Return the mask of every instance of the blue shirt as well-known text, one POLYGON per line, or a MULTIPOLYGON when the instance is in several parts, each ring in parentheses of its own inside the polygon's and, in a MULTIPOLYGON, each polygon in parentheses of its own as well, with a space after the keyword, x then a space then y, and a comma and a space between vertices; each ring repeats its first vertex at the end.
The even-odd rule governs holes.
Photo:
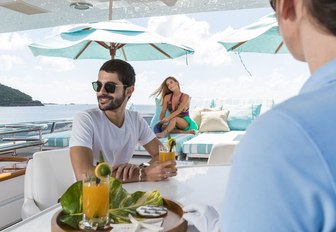
POLYGON ((221 232, 238 232, 242 231, 253 232, 277 232, 336 231, 336 60, 332 60, 314 73, 304 85, 298 95, 282 103, 263 115, 250 126, 241 142, 237 147, 234 156, 230 178, 225 195, 224 207, 221 213, 221 232))

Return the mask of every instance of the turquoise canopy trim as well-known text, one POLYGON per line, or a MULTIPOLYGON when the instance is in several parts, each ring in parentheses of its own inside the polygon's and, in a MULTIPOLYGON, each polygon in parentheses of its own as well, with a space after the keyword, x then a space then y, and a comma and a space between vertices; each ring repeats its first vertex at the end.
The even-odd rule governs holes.
POLYGON ((133 24, 127 21, 110 21, 78 26, 68 31, 47 39, 29 45, 30 49, 35 56, 43 55, 41 56, 64 57, 74 59, 120 59, 128 61, 158 60, 167 59, 171 59, 194 53, 193 49, 170 40, 146 29, 133 24))
POLYGON ((227 51, 244 52, 264 53, 275 54, 289 54, 288 50, 284 43, 281 35, 279 29, 274 13, 265 16, 261 18, 256 22, 242 28, 234 31, 226 36, 223 40, 217 42, 224 46, 227 51))

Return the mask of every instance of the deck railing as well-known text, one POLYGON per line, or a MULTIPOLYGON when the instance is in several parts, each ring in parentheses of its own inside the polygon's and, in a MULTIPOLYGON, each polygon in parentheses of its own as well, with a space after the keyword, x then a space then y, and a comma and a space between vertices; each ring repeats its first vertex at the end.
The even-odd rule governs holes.
POLYGON ((5 154, 12 153, 12 156, 16 156, 16 150, 29 147, 40 146, 40 150, 42 150, 42 146, 48 141, 42 137, 42 131, 48 127, 46 124, 12 124, 10 125, 0 125, 0 140, 5 143, 0 144, 0 155, 5 154), (31 132, 37 132, 39 136, 35 137, 27 136, 23 137, 17 135, 21 133, 28 133, 31 132), (10 137, 3 137, 7 135, 10 137))

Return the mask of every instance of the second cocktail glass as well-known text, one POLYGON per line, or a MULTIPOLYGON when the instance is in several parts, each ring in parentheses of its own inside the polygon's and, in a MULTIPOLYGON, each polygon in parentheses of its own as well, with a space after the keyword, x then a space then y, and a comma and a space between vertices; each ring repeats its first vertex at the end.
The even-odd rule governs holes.
MULTIPOLYGON (((160 162, 171 161, 175 161, 175 155, 176 155, 174 150, 170 151, 169 150, 166 146, 162 145, 159 145, 159 160, 160 162)), ((169 168, 175 168, 175 165, 168 165, 170 166, 166 166, 169 168)))

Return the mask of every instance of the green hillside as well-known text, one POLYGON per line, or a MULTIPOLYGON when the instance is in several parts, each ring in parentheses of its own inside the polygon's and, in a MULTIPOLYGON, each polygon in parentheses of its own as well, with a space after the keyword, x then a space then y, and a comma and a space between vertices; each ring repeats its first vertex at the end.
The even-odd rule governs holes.
POLYGON ((43 106, 43 104, 39 101, 32 100, 32 97, 16 89, 3 85, 0 82, 0 106, 43 106))

